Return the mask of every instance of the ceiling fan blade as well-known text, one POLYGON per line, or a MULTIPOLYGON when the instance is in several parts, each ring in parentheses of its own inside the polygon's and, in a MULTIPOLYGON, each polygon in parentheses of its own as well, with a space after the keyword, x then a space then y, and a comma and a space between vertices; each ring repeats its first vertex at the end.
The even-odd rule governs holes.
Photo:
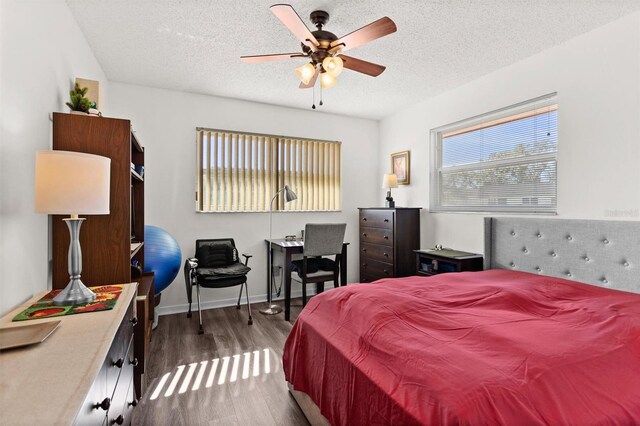
POLYGON ((332 48, 344 43, 340 51, 346 51, 390 34, 396 32, 397 28, 393 20, 387 17, 384 17, 348 34, 334 41, 330 45, 332 48))
POLYGON ((295 10, 289 4, 277 4, 270 7, 270 8, 273 13, 299 40, 310 48, 315 52, 319 43, 312 33, 309 30, 295 10))
POLYGON ((296 57, 306 57, 305 53, 299 53, 295 53, 273 54, 261 55, 245 56, 241 56, 241 61, 247 63, 257 63, 270 61, 274 61, 293 58, 296 57))
POLYGON ((315 84, 320 73, 320 69, 318 68, 317 67, 316 71, 311 79, 308 84, 305 84, 301 82, 299 88, 302 89, 306 89, 314 87, 315 84))
POLYGON ((343 61, 343 66, 348 69, 369 75, 375 77, 379 76, 387 67, 373 63, 362 60, 344 55, 338 55, 343 61))

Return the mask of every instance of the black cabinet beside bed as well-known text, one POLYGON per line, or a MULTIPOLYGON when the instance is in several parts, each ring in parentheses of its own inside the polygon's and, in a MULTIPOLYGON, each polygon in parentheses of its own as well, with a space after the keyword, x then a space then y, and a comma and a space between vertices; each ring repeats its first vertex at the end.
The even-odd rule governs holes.
POLYGON ((415 254, 416 264, 415 274, 422 276, 430 276, 450 272, 480 271, 483 270, 484 257, 479 254, 451 251, 453 250, 431 250, 414 250, 415 254))

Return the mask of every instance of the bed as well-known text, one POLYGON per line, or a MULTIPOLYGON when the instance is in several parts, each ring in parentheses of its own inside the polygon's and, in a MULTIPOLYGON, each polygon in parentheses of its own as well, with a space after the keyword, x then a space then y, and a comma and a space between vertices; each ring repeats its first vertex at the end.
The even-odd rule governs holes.
POLYGON ((370 284, 357 284, 327 292, 313 298, 297 319, 285 346, 283 366, 291 391, 312 424, 536 424, 640 424, 640 222, 626 222, 509 218, 486 218, 485 271, 383 280, 370 284))

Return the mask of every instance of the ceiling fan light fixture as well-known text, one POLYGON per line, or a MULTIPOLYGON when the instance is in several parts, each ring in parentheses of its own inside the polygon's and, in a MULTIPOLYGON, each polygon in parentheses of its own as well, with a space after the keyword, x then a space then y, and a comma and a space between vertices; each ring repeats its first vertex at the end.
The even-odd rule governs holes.
POLYGON ((337 56, 332 57, 330 56, 324 59, 322 63, 323 68, 327 73, 333 77, 337 77, 343 70, 343 62, 341 58, 337 56))
POLYGON ((323 72, 320 77, 321 83, 321 88, 323 89, 327 89, 333 87, 337 82, 336 78, 328 73, 329 72, 323 72))
POLYGON ((296 68, 295 72, 297 76, 301 81, 301 82, 305 84, 309 84, 310 80, 314 75, 316 70, 314 65, 309 62, 300 67, 296 68))

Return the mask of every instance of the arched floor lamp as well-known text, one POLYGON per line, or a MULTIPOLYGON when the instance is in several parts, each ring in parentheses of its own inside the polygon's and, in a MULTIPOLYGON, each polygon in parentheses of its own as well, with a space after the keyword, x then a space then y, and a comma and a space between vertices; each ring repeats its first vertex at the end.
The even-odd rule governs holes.
POLYGON ((290 202, 297 199, 296 193, 287 186, 286 184, 284 187, 278 190, 271 200, 269 220, 269 234, 268 257, 269 268, 268 269, 269 275, 268 279, 269 281, 268 302, 269 306, 267 309, 261 310, 259 312, 266 315, 273 315, 281 313, 283 310, 280 306, 272 303, 273 288, 272 251, 272 246, 271 242, 272 236, 272 221, 273 203, 280 193, 284 191, 285 202, 290 202))

